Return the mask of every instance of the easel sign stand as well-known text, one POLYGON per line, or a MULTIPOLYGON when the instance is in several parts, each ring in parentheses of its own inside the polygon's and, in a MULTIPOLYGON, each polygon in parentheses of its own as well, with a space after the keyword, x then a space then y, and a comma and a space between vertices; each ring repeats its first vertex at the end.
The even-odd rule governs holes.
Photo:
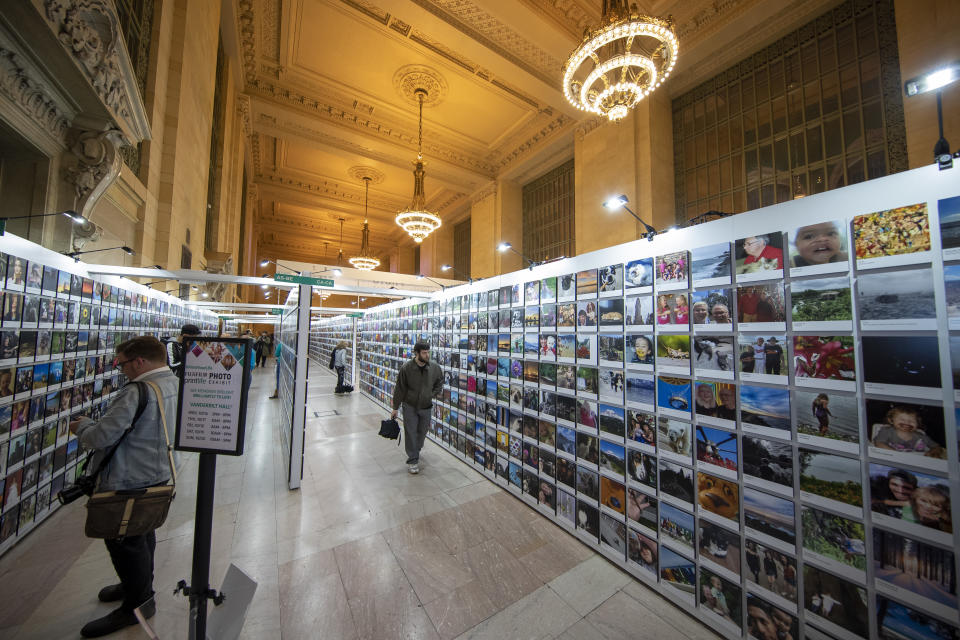
POLYGON ((217 606, 227 597, 209 588, 209 576, 216 467, 217 455, 243 455, 246 413, 251 372, 248 364, 252 355, 252 340, 244 338, 202 338, 186 340, 185 356, 181 364, 175 450, 200 453, 199 462, 191 585, 181 579, 175 592, 189 593, 190 603, 189 640, 206 640, 207 618, 207 600, 212 599, 217 606))

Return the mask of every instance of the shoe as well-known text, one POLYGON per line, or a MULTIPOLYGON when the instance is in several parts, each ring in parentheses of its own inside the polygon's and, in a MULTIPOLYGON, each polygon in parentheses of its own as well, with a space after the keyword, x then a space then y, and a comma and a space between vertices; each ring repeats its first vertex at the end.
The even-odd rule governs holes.
POLYGON ((415 463, 413 464, 408 465, 408 472, 411 474, 418 474, 419 472, 419 465, 415 463))
POLYGON ((268 397, 270 399, 277 399, 279 395, 275 394, 268 397))
POLYGON ((98 601, 106 603, 113 602, 122 600, 124 596, 122 584, 116 584, 107 586, 100 590, 98 594, 98 601))
MULTIPOLYGON (((132 611, 128 611, 121 608, 117 608, 108 614, 86 624, 81 630, 81 637, 92 638, 108 635, 127 627, 140 624, 132 611)), ((152 618, 156 612, 156 605, 152 598, 141 607, 142 616, 146 619, 152 618)))

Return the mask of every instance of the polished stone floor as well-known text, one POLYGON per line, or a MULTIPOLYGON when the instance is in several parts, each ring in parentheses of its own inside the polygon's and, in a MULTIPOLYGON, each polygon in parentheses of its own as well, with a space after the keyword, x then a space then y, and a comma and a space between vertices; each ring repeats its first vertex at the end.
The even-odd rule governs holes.
MULTIPOLYGON (((430 442, 425 447, 419 476, 407 475, 402 450, 375 435, 383 412, 362 396, 334 397, 332 378, 316 368, 310 390, 303 486, 298 492, 286 490, 277 427, 277 400, 267 400, 274 380, 273 363, 255 373, 244 457, 218 459, 211 572, 212 582, 218 585, 231 561, 259 582, 241 637, 250 639, 533 638, 593 639, 604 638, 708 639, 718 636, 497 486, 430 442)), ((111 610, 95 598, 100 587, 116 580, 102 542, 84 539, 82 500, 59 511, 0 560, 0 637, 9 640, 77 638, 82 624, 111 610)), ((166 523, 158 532, 155 578, 158 612, 151 622, 161 639, 187 638, 188 600, 171 594, 178 580, 190 578, 197 457, 185 455, 177 498, 166 523)), ((139 628, 130 628, 110 638, 146 638, 139 628)))

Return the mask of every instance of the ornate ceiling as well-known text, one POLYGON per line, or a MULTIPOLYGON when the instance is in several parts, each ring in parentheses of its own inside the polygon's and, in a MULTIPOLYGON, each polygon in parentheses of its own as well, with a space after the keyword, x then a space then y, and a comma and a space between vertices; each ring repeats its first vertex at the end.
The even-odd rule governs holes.
MULTIPOLYGON (((335 258, 339 247, 339 219, 343 217, 345 258, 359 250, 363 209, 363 176, 370 176, 370 239, 373 250, 382 254, 412 242, 392 219, 411 202, 417 141, 417 104, 412 91, 421 86, 430 91, 424 107, 424 147, 427 203, 449 225, 467 217, 472 199, 499 177, 525 182, 573 155, 573 132, 585 116, 567 104, 560 91, 561 64, 579 41, 584 28, 598 22, 601 0, 235 0, 238 52, 242 62, 244 93, 239 103, 248 131, 248 150, 252 163, 260 257, 323 262, 335 258)), ((653 15, 673 15, 680 40, 679 63, 665 89, 676 96, 824 9, 836 0, 650 0, 643 8, 653 15)))

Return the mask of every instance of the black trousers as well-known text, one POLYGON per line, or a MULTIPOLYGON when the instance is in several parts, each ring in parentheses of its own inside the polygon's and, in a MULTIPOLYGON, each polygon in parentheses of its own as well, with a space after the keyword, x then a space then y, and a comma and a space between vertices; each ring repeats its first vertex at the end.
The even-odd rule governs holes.
POLYGON ((125 610, 131 612, 152 597, 154 592, 152 587, 154 567, 154 555, 156 544, 155 532, 151 531, 147 534, 105 540, 105 544, 123 588, 124 598, 121 606, 125 610))
POLYGON ((337 377, 337 384, 336 391, 339 392, 344 388, 345 367, 341 366, 336 367, 337 377))

